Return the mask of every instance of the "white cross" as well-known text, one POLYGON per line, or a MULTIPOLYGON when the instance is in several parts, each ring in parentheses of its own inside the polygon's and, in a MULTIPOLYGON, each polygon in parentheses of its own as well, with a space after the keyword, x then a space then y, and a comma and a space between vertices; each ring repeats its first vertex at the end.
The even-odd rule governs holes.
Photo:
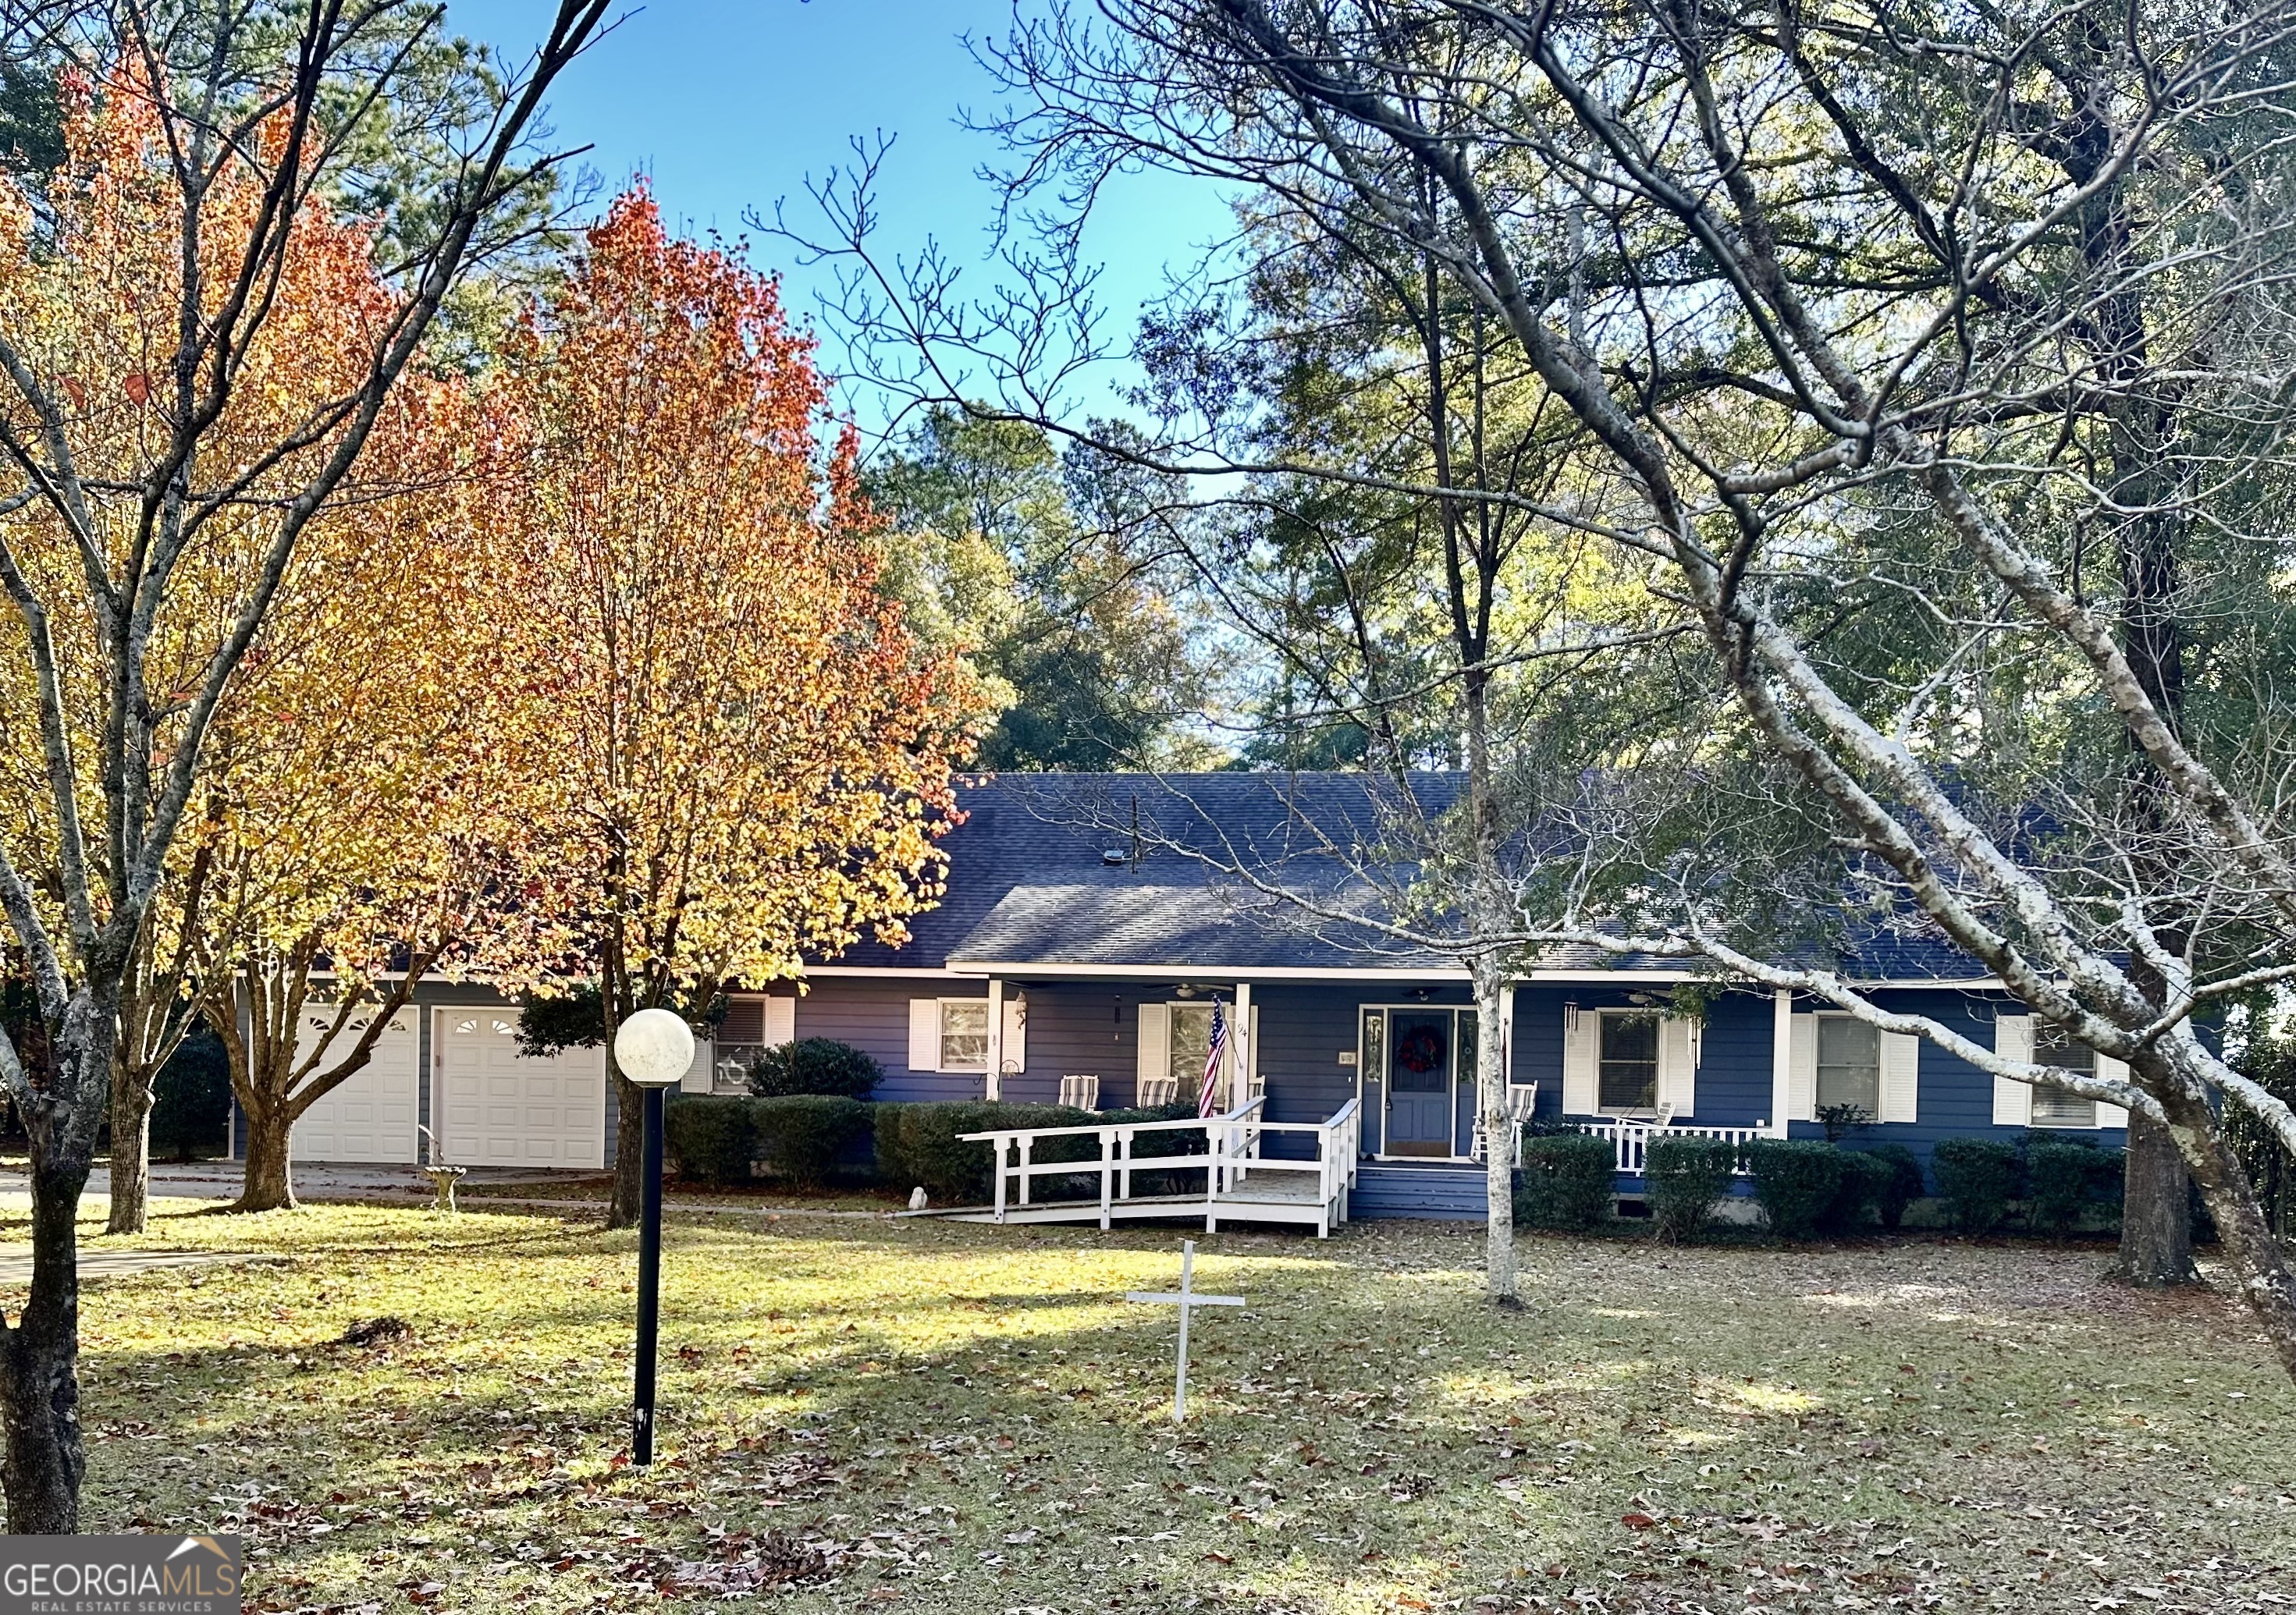
POLYGON ((1177 1292, 1126 1292, 1127 1302, 1176 1305, 1180 1309, 1176 1390, 1173 1417, 1176 1422, 1185 1420, 1187 1381, 1189 1326, 1193 1308, 1204 1305, 1243 1307, 1243 1297, 1203 1294, 1192 1290, 1192 1277, 1194 1241, 1185 1241, 1180 1287, 1177 1292))

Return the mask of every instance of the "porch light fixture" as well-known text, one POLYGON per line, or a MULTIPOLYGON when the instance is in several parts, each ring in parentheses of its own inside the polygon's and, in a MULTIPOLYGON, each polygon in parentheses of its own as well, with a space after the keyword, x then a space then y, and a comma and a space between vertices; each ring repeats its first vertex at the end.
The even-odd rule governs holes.
POLYGON ((644 1467, 652 1462, 660 1277, 665 1090, 681 1080, 694 1059, 694 1038, 684 1020, 668 1010, 656 1008, 639 1011, 619 1028, 614 1043, 614 1062, 626 1078, 644 1089, 641 1218, 631 1462, 644 1467))

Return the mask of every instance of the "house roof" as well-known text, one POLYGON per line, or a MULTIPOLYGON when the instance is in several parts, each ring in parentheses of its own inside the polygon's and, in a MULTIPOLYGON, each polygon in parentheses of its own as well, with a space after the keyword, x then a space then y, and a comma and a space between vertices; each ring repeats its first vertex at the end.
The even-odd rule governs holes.
MULTIPOLYGON (((960 792, 966 820, 946 839, 950 871, 943 901, 909 921, 910 940, 899 947, 867 940, 826 963, 837 969, 1070 972, 1459 973, 1457 959, 1314 913, 1374 914, 1398 888, 1382 873, 1406 873, 1381 852, 1398 817, 1439 816, 1456 800, 1463 781, 1456 774, 1418 774, 1400 788, 1382 776, 1358 773, 1228 774, 1010 774, 971 783, 960 792)), ((1826 961, 1867 980, 1972 980, 1982 975, 1967 958, 1919 922, 1867 928, 1847 956, 1826 961)), ((1572 945, 1549 948, 1533 968, 1536 975, 1689 974, 1692 962, 1572 945)))

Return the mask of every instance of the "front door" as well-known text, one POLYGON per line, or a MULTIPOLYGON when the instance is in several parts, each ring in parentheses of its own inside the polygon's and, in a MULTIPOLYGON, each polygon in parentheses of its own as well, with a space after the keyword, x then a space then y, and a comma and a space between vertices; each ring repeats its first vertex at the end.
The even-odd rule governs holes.
POLYGON ((1395 1009, 1388 1012, 1387 1062, 1388 1100, 1386 1153, 1447 1157, 1454 1153, 1453 1081, 1456 1055, 1453 1011, 1395 1009))

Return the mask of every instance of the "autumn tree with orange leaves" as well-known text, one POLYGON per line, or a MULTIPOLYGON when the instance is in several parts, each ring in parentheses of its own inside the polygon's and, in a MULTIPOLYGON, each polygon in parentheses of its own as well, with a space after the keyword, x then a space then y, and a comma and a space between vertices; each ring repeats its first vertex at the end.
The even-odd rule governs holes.
POLYGON ((0 752, 13 760, 9 819, 0 829, 0 903, 37 1008, 37 1025, 0 1037, 0 1078, 30 1135, 32 1276, 25 1306, 0 1332, 1 1476, 12 1533, 74 1532, 86 1455, 78 1412, 77 1211, 111 1094, 114 1048, 159 890, 186 873, 184 835, 219 717, 304 539, 322 513, 360 488, 364 455, 419 360, 440 306, 532 184, 527 135, 549 85, 600 27, 608 0, 558 0, 544 42, 518 79, 478 86, 456 109, 431 208, 381 266, 370 228, 335 217, 323 201, 350 160, 328 117, 345 106, 396 117, 408 33, 436 27, 436 8, 390 0, 355 9, 315 4, 289 21, 235 6, 190 15, 134 0, 57 12, 43 40, 78 70, 64 167, 0 193, 0 587, 9 602, 0 638, 0 752))
MULTIPOLYGON (((529 495, 512 545, 543 695, 529 709, 547 720, 524 736, 533 776, 557 783, 549 825, 569 886, 566 971, 599 981, 608 1049, 619 1023, 641 1007, 705 1002, 722 987, 797 976, 804 955, 836 951, 872 929, 887 936, 938 896, 944 859, 934 841, 954 821, 953 775, 984 711, 969 674, 953 655, 926 655, 879 586, 873 519, 857 492, 850 433, 824 455, 816 430, 826 397, 806 337, 788 328, 774 283, 730 250, 669 239, 643 190, 622 196, 588 235, 563 287, 535 314, 510 365, 512 391, 532 437, 529 495)), ((641 1094, 614 1073, 619 1132, 611 1226, 637 1217, 641 1094)))

